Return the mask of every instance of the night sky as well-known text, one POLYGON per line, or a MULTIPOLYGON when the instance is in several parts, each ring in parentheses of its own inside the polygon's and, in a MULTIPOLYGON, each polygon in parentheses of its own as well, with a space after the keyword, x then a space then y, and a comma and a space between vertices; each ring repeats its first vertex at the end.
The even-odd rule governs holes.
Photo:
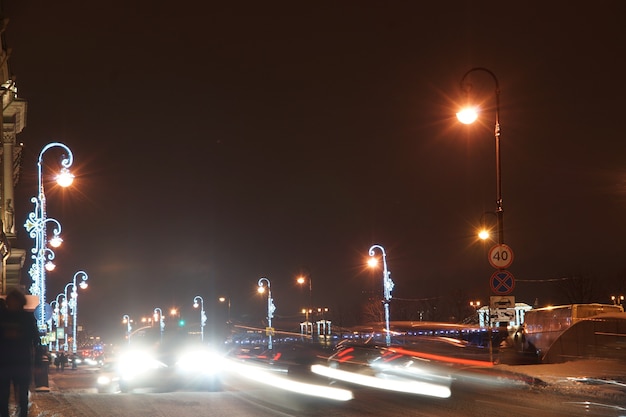
MULTIPOLYGON (((149 315, 154 307, 178 307, 191 319, 193 296, 201 295, 214 316, 224 313, 214 302, 219 295, 231 296, 231 315, 259 322, 265 315, 263 299, 255 292, 258 278, 270 278, 278 316, 293 317, 307 302, 307 293, 294 282, 299 273, 311 276, 313 305, 330 307, 335 322, 358 322, 362 303, 382 288, 382 271, 368 271, 364 261, 371 244, 384 245, 394 285, 391 315, 402 309, 467 305, 472 300, 489 301, 491 268, 486 257, 489 245, 476 240, 475 230, 485 212, 495 211, 495 83, 487 73, 471 73, 472 97, 485 103, 481 123, 461 125, 454 116, 463 97, 459 84, 464 73, 472 67, 488 67, 499 80, 502 171, 505 241, 513 250, 516 301, 541 305, 569 302, 566 292, 583 282, 592 284, 583 301, 610 302, 610 294, 626 293, 626 128, 624 123, 626 3, 619 1, 574 2, 418 1, 252 2, 145 1, 3 0, 4 14, 11 20, 5 34, 20 97, 28 101, 27 126, 17 139, 25 144, 20 181, 16 189, 16 211, 20 248, 34 245, 22 227, 36 190, 36 159, 46 142, 61 141, 73 149, 76 184, 60 191, 49 182, 61 156, 56 151, 45 154, 48 215, 62 222, 64 245, 56 251, 58 269, 46 277, 51 301, 79 269, 89 273, 89 288, 79 295, 79 319, 91 333, 122 332, 121 315, 149 315)), ((27 258, 22 281, 30 287, 27 258)))

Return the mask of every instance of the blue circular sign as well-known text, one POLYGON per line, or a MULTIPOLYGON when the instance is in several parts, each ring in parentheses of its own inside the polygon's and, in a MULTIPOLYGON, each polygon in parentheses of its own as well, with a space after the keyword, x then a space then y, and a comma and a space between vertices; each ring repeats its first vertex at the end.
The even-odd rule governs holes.
MULTIPOLYGON (((51 304, 45 303, 44 306, 44 321, 47 321, 46 322, 52 318, 52 309, 50 305, 51 304)), ((34 313, 35 317, 39 320, 41 316, 41 304, 40 304, 35 308, 34 313)))

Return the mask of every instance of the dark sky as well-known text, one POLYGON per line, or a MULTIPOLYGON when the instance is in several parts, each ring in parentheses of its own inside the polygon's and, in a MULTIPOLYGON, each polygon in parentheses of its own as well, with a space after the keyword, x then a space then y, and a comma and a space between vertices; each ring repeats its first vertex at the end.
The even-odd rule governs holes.
MULTIPOLYGON (((36 158, 46 142, 61 141, 74 151, 76 184, 61 193, 47 182, 48 215, 62 222, 65 245, 56 251, 58 270, 48 275, 49 300, 81 269, 88 272, 90 287, 79 295, 80 320, 94 332, 119 325, 122 314, 147 315, 156 307, 178 306, 192 316, 193 295, 203 295, 207 304, 223 293, 231 296, 232 314, 264 315, 264 303, 254 291, 259 276, 270 278, 278 314, 293 315, 305 304, 306 295, 294 282, 300 272, 311 276, 314 303, 355 318, 365 293, 382 286, 382 274, 364 270, 366 252, 374 242, 385 246, 396 298, 405 300, 444 299, 465 303, 472 299, 489 300, 492 269, 487 260, 488 245, 476 241, 474 230, 484 212, 495 210, 494 81, 485 73, 472 73, 472 95, 488 107, 480 125, 464 126, 453 117, 462 98, 459 84, 464 73, 475 66, 489 68, 500 83, 501 150, 505 240, 516 256, 510 270, 518 280, 514 294, 519 302, 567 302, 551 279, 582 275, 594 281, 593 301, 608 302, 611 294, 626 290, 626 127, 624 123, 626 3, 619 1, 576 2, 416 1, 267 2, 127 1, 87 2, 82 1, 4 0, 4 14, 11 19, 5 37, 13 51, 10 62, 22 98, 29 101, 27 127, 17 139, 25 144, 20 183, 16 191, 17 224, 23 225, 36 189, 36 158)), ((46 153, 47 179, 58 165, 59 153, 46 153)), ((33 247, 25 231, 20 229, 20 247, 33 247)))

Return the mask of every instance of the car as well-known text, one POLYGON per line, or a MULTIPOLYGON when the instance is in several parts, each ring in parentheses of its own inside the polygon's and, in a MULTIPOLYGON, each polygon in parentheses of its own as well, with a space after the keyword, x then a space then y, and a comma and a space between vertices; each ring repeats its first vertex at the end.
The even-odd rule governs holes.
POLYGON ((160 392, 182 390, 204 390, 215 391, 221 389, 221 369, 222 359, 218 353, 206 345, 198 344, 182 344, 175 346, 159 346, 155 348, 140 348, 130 349, 117 355, 115 359, 108 359, 101 368, 96 371, 97 378, 96 384, 99 393, 133 392, 142 391, 160 392))
POLYGON ((115 359, 106 361, 102 367, 96 372, 97 376, 96 382, 98 393, 132 392, 137 390, 152 391, 164 391, 169 390, 173 387, 172 372, 166 364, 156 358, 151 352, 142 350, 125 352, 115 359))
POLYGON ((173 363, 174 381, 178 389, 191 390, 201 390, 216 391, 222 389, 221 370, 223 359, 220 354, 207 346, 197 345, 193 345, 181 349, 177 352, 175 362, 173 363))

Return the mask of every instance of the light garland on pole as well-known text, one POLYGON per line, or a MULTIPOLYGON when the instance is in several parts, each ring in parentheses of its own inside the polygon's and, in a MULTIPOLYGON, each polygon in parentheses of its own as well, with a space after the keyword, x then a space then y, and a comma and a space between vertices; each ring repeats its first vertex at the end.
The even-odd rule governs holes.
POLYGON ((31 294, 39 296, 39 304, 37 314, 37 323, 40 331, 46 331, 46 286, 45 273, 47 268, 53 268, 54 252, 48 247, 47 232, 47 223, 54 223, 53 238, 49 240, 51 246, 58 247, 62 241, 60 236, 61 226, 57 219, 47 218, 46 209, 46 200, 43 183, 42 172, 42 162, 44 153, 53 147, 60 147, 68 153, 62 157, 61 164, 62 168, 60 174, 56 178, 58 184, 65 187, 71 185, 74 176, 68 171, 73 162, 73 154, 67 146, 61 143, 55 142, 46 145, 40 152, 37 165, 38 169, 38 195, 30 199, 35 205, 33 212, 29 213, 24 226, 36 245, 31 249, 33 262, 29 270, 29 274, 33 281, 30 290, 31 294))

